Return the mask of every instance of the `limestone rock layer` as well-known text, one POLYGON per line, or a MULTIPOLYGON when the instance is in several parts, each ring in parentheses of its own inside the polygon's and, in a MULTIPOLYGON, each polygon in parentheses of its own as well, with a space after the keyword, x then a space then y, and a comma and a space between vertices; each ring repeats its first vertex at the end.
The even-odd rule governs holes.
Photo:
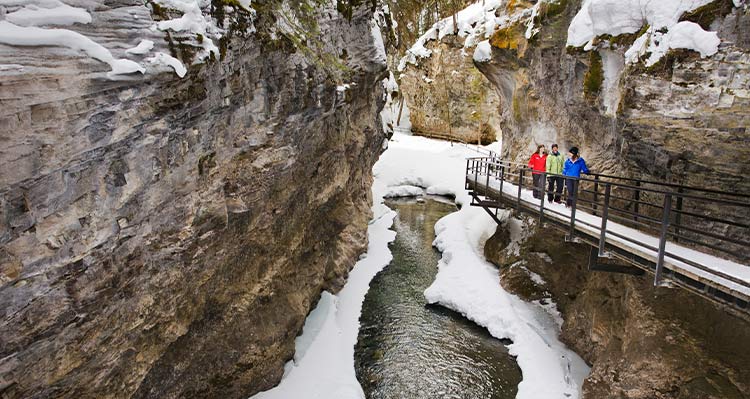
MULTIPOLYGON (((2 398, 95 397, 99 398, 246 397, 277 384, 309 310, 324 289, 338 290, 365 244, 370 198, 371 168, 381 150, 384 137, 377 116, 381 106, 384 61, 372 33, 370 5, 354 8, 351 17, 319 5, 312 14, 318 35, 297 43, 294 35, 263 36, 264 29, 282 22, 290 6, 258 1, 257 34, 237 36, 223 43, 221 58, 190 67, 184 79, 165 71, 107 79, 108 66, 76 53, 53 48, 0 46, 4 61, 24 67, 0 71, 0 165, 0 380, 2 398), (348 82, 347 91, 336 87, 348 82)), ((139 42, 134 35, 150 15, 143 2, 121 1, 92 6, 93 23, 84 29, 119 54, 139 42), (124 9, 138 9, 139 19, 112 18, 124 9)))
POLYGON ((563 233, 534 225, 524 240, 509 250, 510 237, 507 226, 500 226, 494 236, 489 239, 484 249, 487 259, 499 266, 502 286, 526 300, 548 304, 553 300, 564 319, 561 331, 562 340, 593 366, 583 386, 583 398, 665 399, 669 398, 698 399, 746 399, 750 391, 750 347, 742 344, 750 339, 750 321, 723 309, 712 302, 680 288, 653 288, 653 277, 589 271, 587 267, 588 245, 565 242, 563 233))

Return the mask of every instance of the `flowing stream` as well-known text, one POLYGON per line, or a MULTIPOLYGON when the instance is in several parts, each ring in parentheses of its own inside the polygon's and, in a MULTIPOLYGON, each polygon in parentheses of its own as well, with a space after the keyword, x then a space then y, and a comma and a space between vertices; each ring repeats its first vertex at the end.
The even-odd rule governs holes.
POLYGON ((423 292, 435 279, 440 253, 432 247, 435 223, 442 217, 455 210, 455 205, 436 199, 429 199, 423 202, 412 200, 389 201, 387 205, 398 212, 393 226, 397 234, 395 242, 391 244, 393 261, 373 279, 363 305, 358 340, 355 350, 355 368, 357 377, 369 399, 471 398, 515 398, 521 373, 515 360, 508 352, 503 342, 494 338, 484 329, 475 325, 456 313, 439 306, 426 305, 423 292))

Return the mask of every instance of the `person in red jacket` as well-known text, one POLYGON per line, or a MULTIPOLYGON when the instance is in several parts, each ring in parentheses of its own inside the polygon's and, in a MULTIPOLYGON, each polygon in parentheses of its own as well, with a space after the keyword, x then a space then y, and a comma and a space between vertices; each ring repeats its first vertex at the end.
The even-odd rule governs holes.
POLYGON ((534 187, 533 192, 534 198, 540 199, 543 194, 545 180, 541 174, 546 171, 546 161, 547 155, 545 145, 538 145, 537 150, 531 157, 528 163, 528 167, 532 169, 533 187, 534 187))

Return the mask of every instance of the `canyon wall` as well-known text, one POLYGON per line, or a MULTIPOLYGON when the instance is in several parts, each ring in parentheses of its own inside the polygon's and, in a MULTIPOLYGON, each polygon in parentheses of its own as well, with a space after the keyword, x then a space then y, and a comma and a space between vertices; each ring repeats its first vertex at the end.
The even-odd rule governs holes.
POLYGON ((680 288, 654 288, 652 275, 633 275, 588 271, 587 267, 589 246, 565 242, 563 234, 550 227, 541 228, 534 221, 511 219, 515 231, 523 231, 520 242, 512 242, 509 225, 499 226, 495 235, 489 239, 484 248, 485 257, 499 267, 503 287, 529 301, 555 302, 563 318, 561 339, 593 367, 583 386, 583 398, 682 399, 741 399, 750 397, 750 347, 744 343, 750 342, 750 322, 727 311, 712 302, 680 288))
POLYGON ((721 43, 716 54, 705 57, 695 51, 679 49, 671 50, 657 63, 647 67, 643 61, 626 65, 625 53, 640 33, 597 37, 590 51, 566 45, 569 25, 581 8, 581 0, 559 0, 542 4, 533 18, 536 33, 527 39, 528 19, 498 28, 488 40, 492 47, 491 59, 475 65, 493 84, 501 97, 503 156, 524 161, 539 143, 550 144, 557 141, 565 151, 574 145, 581 148, 582 154, 597 172, 672 181, 687 185, 716 187, 750 193, 750 182, 744 178, 746 168, 737 164, 738 160, 750 159, 750 151, 746 144, 750 136, 750 93, 747 89, 750 75, 750 10, 744 5, 735 6, 731 0, 718 0, 682 16, 682 20, 695 21, 708 30, 717 32, 721 43))
POLYGON ((407 64, 406 68, 399 74, 399 86, 409 108, 412 134, 464 142, 490 144, 500 136, 500 99, 493 86, 473 65, 472 57, 463 56, 464 48, 461 38, 454 35, 447 35, 441 40, 430 42, 431 57, 420 59, 417 65, 407 64))
MULTIPOLYGON (((366 227, 369 219, 371 168, 382 149, 384 137, 377 115, 382 106, 385 60, 371 5, 346 6, 253 1, 252 21, 235 19, 230 30, 217 43, 220 51, 201 63, 191 64, 192 47, 177 40, 177 34, 148 28, 174 10, 131 0, 81 3, 93 16, 93 23, 75 27, 121 57, 142 38, 151 38, 159 49, 186 63, 187 75, 181 79, 169 68, 146 67, 146 73, 109 77, 107 65, 67 48, 0 45, 0 59, 11 65, 0 70, 0 164, 0 389, 2 398, 95 397, 99 398, 200 397, 246 398, 277 383, 294 351, 294 339, 322 290, 338 290, 366 243, 366 227), (288 29, 296 25, 315 29, 310 37, 288 29)), ((211 16, 221 19, 239 3, 212 2, 211 16)), ((202 34, 190 39, 205 44, 202 34)))
POLYGON ((389 0, 391 29, 386 42, 389 50, 389 64, 399 88, 398 105, 394 106, 396 115, 404 99, 412 134, 463 142, 488 144, 495 141, 500 135, 499 98, 490 82, 473 66, 472 58, 466 55, 464 36, 456 35, 453 30, 452 15, 475 2, 468 0, 438 0, 425 9, 425 3, 412 0, 389 0), (412 62, 402 62, 403 58, 413 53, 412 45, 422 40, 426 35, 425 48, 432 52, 431 57, 414 57, 412 62), (445 30, 433 30, 433 24, 446 17, 451 22, 445 25, 445 30))

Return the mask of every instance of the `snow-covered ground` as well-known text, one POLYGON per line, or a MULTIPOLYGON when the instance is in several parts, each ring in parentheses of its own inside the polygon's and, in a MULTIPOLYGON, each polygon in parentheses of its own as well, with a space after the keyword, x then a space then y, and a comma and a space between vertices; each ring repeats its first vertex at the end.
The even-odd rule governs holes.
MULTIPOLYGON (((301 336, 297 339, 295 359, 288 363, 284 378, 278 387, 256 395, 252 399, 287 398, 324 398, 331 399, 364 398, 363 392, 354 373, 354 347, 357 338, 361 308, 370 281, 392 258, 387 246, 396 236, 389 228, 395 214, 382 203, 384 195, 420 195, 419 191, 454 196, 458 205, 468 204, 470 200, 464 188, 464 170, 467 157, 483 155, 466 146, 397 133, 374 168, 373 205, 374 218, 369 227, 369 245, 367 255, 355 265, 345 286, 337 296, 324 292, 317 307, 308 318, 301 336)), ((561 322, 546 305, 527 303, 502 289, 497 270, 482 257, 482 245, 494 231, 496 224, 481 208, 463 206, 460 210, 441 219, 437 225, 435 244, 443 253, 436 281, 424 292, 428 301, 448 307, 484 327, 496 338, 510 338, 514 342, 508 349, 517 357, 524 379, 519 385, 518 398, 574 398, 580 396, 580 387, 589 370, 583 360, 557 340, 561 322)), ((497 151, 497 144, 490 149, 497 151)))

